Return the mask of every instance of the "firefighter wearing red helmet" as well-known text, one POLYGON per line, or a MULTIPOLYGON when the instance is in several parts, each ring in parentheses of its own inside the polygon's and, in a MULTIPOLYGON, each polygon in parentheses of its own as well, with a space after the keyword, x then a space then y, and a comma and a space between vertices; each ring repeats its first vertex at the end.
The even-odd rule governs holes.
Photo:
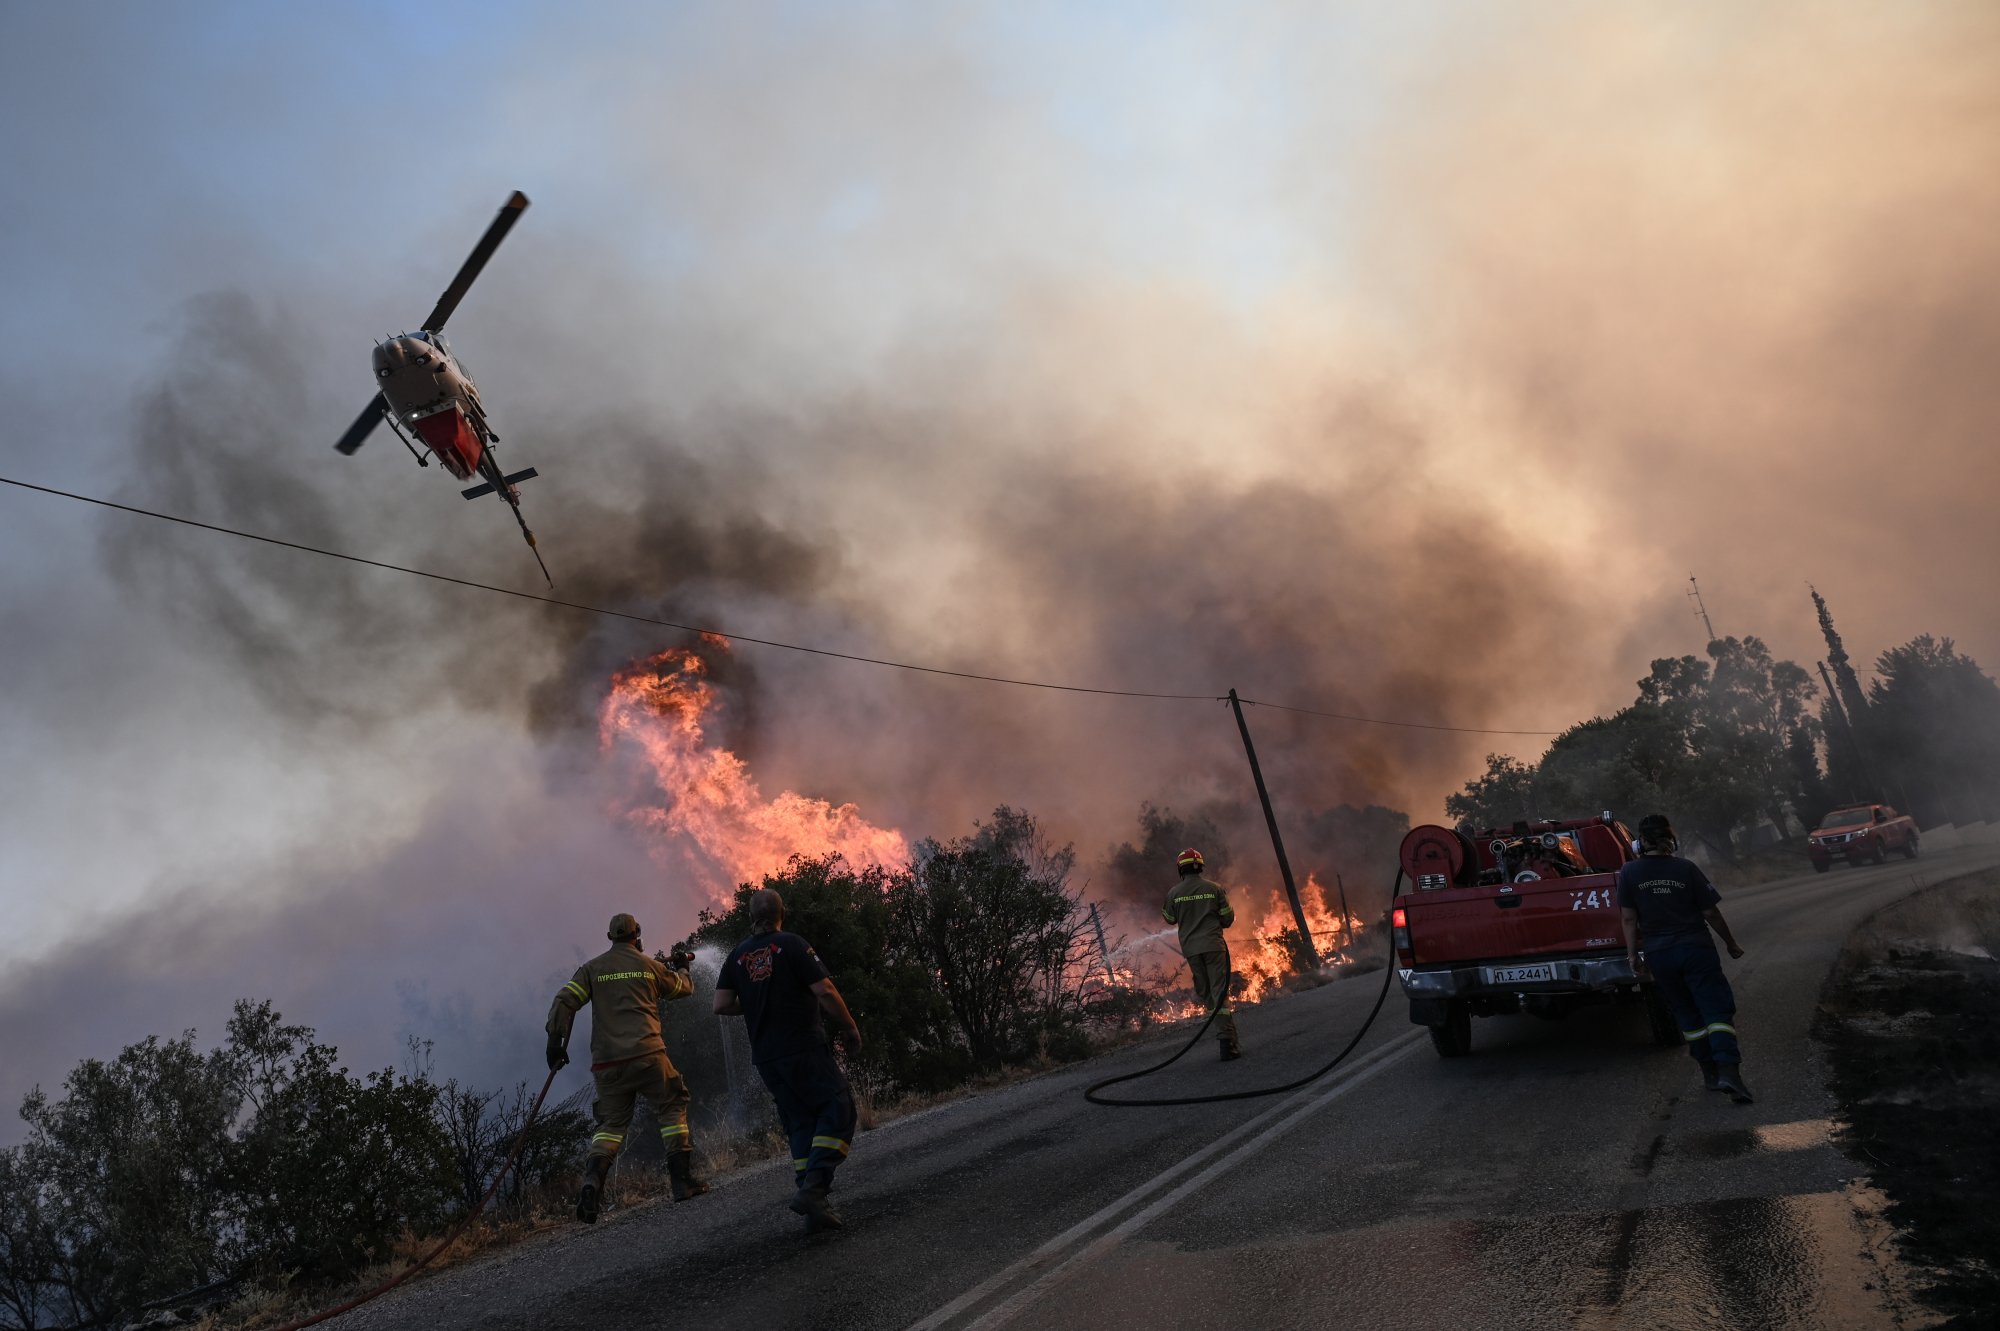
POLYGON ((1163 914, 1167 923, 1178 926, 1181 949, 1191 971, 1195 995, 1205 1011, 1215 1009, 1214 1027, 1219 1040, 1223 1062, 1242 1057, 1229 991, 1231 969, 1229 952, 1223 932, 1233 924, 1234 913, 1223 888, 1203 875, 1205 862, 1198 849, 1188 848, 1177 857, 1179 880, 1167 896, 1163 914))

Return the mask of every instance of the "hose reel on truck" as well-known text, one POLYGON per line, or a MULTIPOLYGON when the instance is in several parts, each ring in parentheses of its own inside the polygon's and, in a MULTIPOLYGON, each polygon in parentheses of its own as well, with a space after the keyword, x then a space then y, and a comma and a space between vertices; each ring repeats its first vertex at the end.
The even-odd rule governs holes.
POLYGON ((1678 1025, 1650 982, 1635 974, 1625 955, 1616 886, 1618 873, 1632 858, 1630 831, 1607 811, 1596 818, 1515 823, 1511 828, 1476 831, 1432 825, 1411 829, 1398 853, 1401 866, 1415 888, 1392 903, 1392 936, 1413 1022, 1428 1027, 1440 1056, 1455 1057, 1471 1051, 1471 1017, 1522 1013, 1555 1020, 1579 1006, 1636 999, 1645 1003, 1651 1037, 1657 1044, 1680 1044, 1678 1025))

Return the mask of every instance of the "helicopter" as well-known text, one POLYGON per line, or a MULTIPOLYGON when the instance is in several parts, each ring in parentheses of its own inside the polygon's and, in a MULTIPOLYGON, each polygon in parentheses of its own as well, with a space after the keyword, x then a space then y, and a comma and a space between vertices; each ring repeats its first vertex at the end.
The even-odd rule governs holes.
POLYGON ((355 454, 380 422, 386 421, 422 467, 434 458, 460 482, 479 476, 481 483, 461 491, 466 500, 497 493, 509 506, 550 587, 554 586, 533 534, 521 512, 518 484, 539 475, 533 467, 504 475, 493 453, 497 440, 476 385, 443 338, 441 330, 530 201, 518 189, 511 194, 418 331, 379 340, 372 355, 378 391, 334 447, 345 456, 355 454))

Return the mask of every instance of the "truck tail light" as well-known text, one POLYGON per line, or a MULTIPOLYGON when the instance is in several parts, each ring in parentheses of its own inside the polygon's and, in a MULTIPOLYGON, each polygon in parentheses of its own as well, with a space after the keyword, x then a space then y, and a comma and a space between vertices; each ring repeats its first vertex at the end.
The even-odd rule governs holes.
POLYGON ((1405 907, 1397 907, 1393 909, 1391 921, 1393 942, 1399 958, 1406 965, 1414 961, 1405 907))

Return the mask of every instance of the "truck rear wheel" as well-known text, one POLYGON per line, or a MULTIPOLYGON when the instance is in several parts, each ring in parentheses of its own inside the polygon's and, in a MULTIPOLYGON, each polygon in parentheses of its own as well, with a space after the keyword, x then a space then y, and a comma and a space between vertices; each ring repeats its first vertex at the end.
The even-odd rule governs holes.
POLYGON ((1656 985, 1648 984, 1643 989, 1649 1032, 1654 1043, 1661 1046, 1671 1046, 1685 1043, 1677 1019, 1656 985))
POLYGON ((1467 1055, 1471 1049, 1471 1015, 1468 1005, 1462 1000, 1451 1000, 1447 1006, 1444 1024, 1429 1027, 1430 1037, 1438 1054, 1442 1057, 1457 1057, 1467 1055))
POLYGON ((1912 832, 1905 840, 1902 849, 1905 859, 1917 859, 1920 854, 1920 845, 1918 836, 1912 832))

